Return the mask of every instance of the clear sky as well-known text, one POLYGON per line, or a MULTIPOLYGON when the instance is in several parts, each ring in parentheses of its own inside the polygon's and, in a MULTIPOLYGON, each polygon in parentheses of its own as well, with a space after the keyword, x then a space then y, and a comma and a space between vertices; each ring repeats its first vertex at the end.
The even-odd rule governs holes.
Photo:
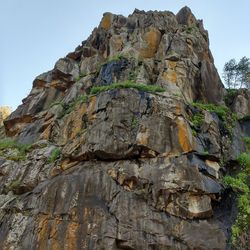
POLYGON ((147 10, 169 10, 175 13, 181 8, 186 5, 191 8, 197 19, 203 19, 205 28, 209 31, 210 39, 210 47, 212 51, 217 69, 221 74, 224 63, 232 58, 239 59, 244 56, 250 57, 250 34, 249 30, 250 22, 249 14, 250 8, 250 0, 147 0, 70 0, 0 0, 0 28, 1 32, 0 43, 0 106, 5 105, 11 106, 15 109, 27 95, 31 89, 33 79, 38 75, 53 68, 56 61, 60 58, 65 56, 68 52, 72 51, 84 40, 89 36, 94 27, 98 26, 104 12, 112 12, 116 14, 122 14, 126 16, 131 13, 135 8, 147 10))

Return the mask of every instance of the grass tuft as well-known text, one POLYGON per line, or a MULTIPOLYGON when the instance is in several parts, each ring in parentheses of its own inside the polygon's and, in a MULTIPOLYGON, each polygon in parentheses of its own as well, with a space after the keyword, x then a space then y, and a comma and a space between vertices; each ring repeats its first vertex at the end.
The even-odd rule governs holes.
POLYGON ((90 94, 94 95, 106 91, 115 89, 130 88, 134 88, 141 91, 148 92, 153 92, 151 93, 158 92, 163 92, 166 90, 161 87, 154 85, 149 85, 141 84, 134 82, 130 81, 127 81, 119 83, 114 83, 110 85, 100 86, 96 86, 91 88, 90 94))
POLYGON ((54 148, 52 151, 50 156, 48 160, 48 163, 53 163, 59 158, 61 154, 61 150, 58 148, 54 148))
POLYGON ((193 106, 199 109, 208 111, 212 113, 215 113, 222 122, 224 128, 227 133, 231 136, 232 136, 233 128, 234 124, 237 119, 237 118, 236 114, 231 112, 229 108, 223 105, 216 105, 211 103, 207 103, 193 102, 192 105, 193 106))
POLYGON ((2 139, 4 140, 0 140, 0 156, 4 157, 9 160, 18 161, 26 160, 26 155, 30 150, 32 145, 30 144, 23 144, 19 143, 12 139, 2 139), (8 154, 4 151, 8 149, 11 149, 15 151, 15 152, 8 154))
POLYGON ((195 130, 199 130, 204 122, 204 114, 200 113, 195 114, 192 118, 192 123, 195 130))
POLYGON ((61 119, 66 115, 70 113, 75 109, 76 105, 86 103, 88 102, 88 96, 84 94, 79 96, 73 101, 68 104, 62 104, 63 109, 59 115, 58 114, 58 119, 61 119))

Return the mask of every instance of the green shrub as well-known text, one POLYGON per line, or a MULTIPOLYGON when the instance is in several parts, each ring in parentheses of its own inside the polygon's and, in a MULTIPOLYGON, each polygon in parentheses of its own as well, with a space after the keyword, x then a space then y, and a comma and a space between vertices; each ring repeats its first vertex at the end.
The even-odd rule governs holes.
POLYGON ((190 34, 194 32, 197 32, 199 30, 197 26, 194 24, 190 26, 187 26, 185 30, 186 32, 186 33, 190 34))
POLYGON ((239 120, 241 121, 250 121, 250 115, 246 115, 248 116, 244 116, 244 117, 239 120))
POLYGON ((29 151, 30 150, 32 145, 28 144, 23 144, 19 143, 12 139, 2 139, 4 140, 0 140, 0 156, 5 157, 10 160, 17 161, 25 160, 26 159, 26 155, 29 151), (6 155, 4 151, 4 150, 8 149, 12 149, 16 151, 6 155))
POLYGON ((238 194, 237 202, 238 212, 236 220, 234 224, 231 229, 231 240, 234 246, 235 245, 236 245, 240 235, 249 231, 250 229, 250 190, 247 181, 249 176, 243 171, 236 176, 236 178, 229 176, 225 176, 224 178, 224 182, 227 186, 231 186, 235 192, 239 191, 238 194))
POLYGON ((207 104, 202 103, 198 102, 194 102, 196 103, 192 103, 193 106, 204 110, 208 110, 207 111, 216 113, 220 119, 225 120, 227 117, 228 113, 230 113, 230 112, 229 108, 223 105, 217 105, 209 103, 207 104))
POLYGON ((10 139, 4 139, 0 141, 0 150, 2 149, 11 148, 15 148, 16 144, 16 142, 14 140, 10 139))
POLYGON ((100 86, 92 87, 90 94, 94 95, 99 93, 102 92, 115 89, 130 88, 134 88, 141 91, 150 92, 163 92, 166 90, 156 85, 150 85, 140 84, 130 81, 126 81, 124 82, 118 83, 114 83, 110 85, 100 86))
POLYGON ((61 154, 61 150, 58 148, 54 148, 52 151, 50 156, 48 160, 48 163, 52 163, 56 161, 60 156, 61 154))
POLYGON ((224 177, 224 183, 228 186, 232 187, 233 189, 237 191, 248 192, 249 190, 248 185, 246 183, 246 175, 238 175, 237 178, 232 177, 227 175, 227 176, 224 177))
POLYGON ((195 114, 192 118, 192 123, 194 127, 195 130, 199 130, 202 125, 204 122, 204 114, 200 113, 195 114))
POLYGON ((244 141, 247 145, 249 150, 250 150, 250 137, 246 137, 245 136, 244 141))
POLYGON ((75 104, 82 103, 87 103, 88 101, 88 96, 86 94, 78 96, 75 102, 75 104))
POLYGON ((217 105, 209 103, 205 104, 206 103, 195 102, 191 104, 197 108, 211 112, 217 114, 217 115, 222 122, 223 126, 230 136, 231 134, 232 136, 232 132, 234 124, 237 119, 237 118, 236 114, 232 113, 229 108, 223 105, 217 105))
POLYGON ((224 183, 229 186, 233 188, 233 190, 237 192, 238 193, 237 202, 238 212, 236 220, 233 226, 232 227, 232 234, 231 239, 234 246, 238 243, 239 236, 243 234, 247 234, 248 231, 249 233, 250 227, 250 191, 249 187, 250 165, 250 154, 246 153, 241 153, 237 159, 242 168, 240 172, 241 173, 238 173, 236 177, 229 176, 225 176, 224 179, 224 183))
POLYGON ((250 154, 248 153, 241 153, 237 159, 240 165, 244 168, 247 173, 250 173, 250 154))
POLYGON ((139 123, 139 119, 138 118, 134 116, 133 118, 132 116, 131 125, 132 129, 136 128, 139 123))
POLYGON ((227 105, 231 105, 234 99, 238 92, 238 90, 236 89, 226 89, 227 92, 225 96, 224 95, 224 100, 227 105))

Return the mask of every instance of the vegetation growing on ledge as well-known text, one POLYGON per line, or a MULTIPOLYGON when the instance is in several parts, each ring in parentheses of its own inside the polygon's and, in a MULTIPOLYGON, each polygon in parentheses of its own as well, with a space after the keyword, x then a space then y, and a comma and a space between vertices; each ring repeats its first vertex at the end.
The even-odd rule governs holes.
POLYGON ((126 58, 122 55, 118 54, 118 55, 111 57, 109 57, 107 62, 105 64, 107 63, 120 61, 121 60, 126 58))
POLYGON ((82 78, 88 75, 86 74, 79 74, 79 76, 74 79, 76 82, 80 80, 82 78))
POLYGON ((250 154, 248 153, 243 153, 239 155, 238 159, 237 159, 240 164, 249 175, 250 173, 250 154))
POLYGON ((23 183, 19 180, 14 180, 10 183, 4 188, 4 191, 6 194, 10 191, 14 191, 15 194, 15 191, 19 189, 22 184, 23 183))
POLYGON ((250 228, 250 191, 249 187, 250 167, 250 155, 247 153, 243 153, 238 157, 238 161, 242 168, 241 172, 235 177, 229 176, 225 176, 224 179, 224 183, 228 186, 232 187, 233 190, 238 193, 237 203, 238 211, 237 217, 235 222, 233 226, 232 227, 231 238, 233 245, 239 244, 238 243, 239 239, 249 232, 250 228))
POLYGON ((195 130, 195 131, 200 130, 201 127, 204 121, 204 114, 200 113, 195 114, 192 118, 192 123, 195 130))
POLYGON ((62 111, 58 116, 58 119, 60 119, 64 117, 65 115, 70 113, 75 109, 76 105, 86 103, 88 102, 88 96, 85 94, 78 96, 77 98, 68 104, 64 104, 62 103, 63 110, 62 111))
POLYGON ((248 150, 250 150, 250 137, 245 137, 244 140, 248 147, 248 150))
POLYGON ((250 121, 250 115, 246 115, 248 116, 245 116, 239 120, 243 121, 250 121))
POLYGON ((227 105, 231 105, 234 99, 237 94, 238 90, 236 89, 226 89, 227 92, 224 98, 224 100, 227 105))
POLYGON ((9 160, 17 161, 26 160, 26 155, 29 151, 31 149, 31 145, 29 144, 23 144, 19 143, 14 140, 10 139, 2 139, 4 140, 0 140, 0 156, 4 157, 9 160), (9 149, 11 149, 14 151, 9 153, 8 153, 5 151, 9 149))
POLYGON ((207 111, 216 113, 220 119, 225 120, 227 116, 227 115, 230 111, 229 108, 223 105, 217 105, 209 103, 205 104, 206 103, 195 102, 191 104, 194 105, 192 106, 202 109, 207 110, 207 111))
POLYGON ((229 108, 223 105, 217 105, 209 103, 207 103, 193 102, 192 105, 197 108, 203 110, 204 110, 217 114, 217 115, 221 120, 223 123, 223 125, 227 132, 228 132, 231 136, 234 123, 237 119, 236 114, 231 112, 229 108))
POLYGON ((134 116, 133 118, 132 116, 131 125, 132 129, 136 128, 137 127, 139 123, 139 119, 138 118, 134 116))
POLYGON ((162 87, 154 85, 150 85, 140 84, 135 82, 129 81, 124 81, 126 82, 114 83, 110 85, 92 87, 90 94, 94 95, 99 93, 102 92, 115 89, 130 88, 134 88, 141 91, 150 92, 163 92, 166 90, 162 88, 162 87))
POLYGON ((61 150, 58 148, 54 148, 52 151, 50 156, 48 160, 48 163, 52 163, 56 161, 60 156, 61 154, 61 150))

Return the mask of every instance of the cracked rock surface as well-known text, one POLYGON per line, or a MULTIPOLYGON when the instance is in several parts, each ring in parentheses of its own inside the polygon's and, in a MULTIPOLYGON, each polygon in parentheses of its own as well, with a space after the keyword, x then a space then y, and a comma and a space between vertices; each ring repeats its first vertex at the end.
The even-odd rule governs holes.
MULTIPOLYGON (((0 138, 14 139, 21 145, 30 145, 26 149, 16 146, 0 148, 0 249, 24 250, 29 249, 105 249, 109 250, 128 249, 132 250, 195 249, 229 249, 230 228, 235 218, 233 201, 225 202, 225 188, 220 179, 225 172, 225 162, 234 162, 240 153, 247 150, 241 136, 250 136, 250 121, 235 121, 229 133, 220 117, 215 113, 193 107, 191 103, 199 101, 223 106, 225 91, 213 62, 213 58, 209 48, 208 32, 204 29, 202 21, 196 19, 189 8, 184 7, 176 15, 168 11, 136 11, 127 17, 105 13, 99 26, 95 28, 89 38, 64 58, 59 59, 51 71, 41 74, 34 80, 32 90, 22 103, 4 122, 0 130, 0 138), (129 81, 139 84, 154 85, 163 88, 164 92, 145 91, 138 88, 118 88, 91 95, 91 88, 129 81), (202 123, 195 127, 194 118, 198 114, 203 117, 202 123)), ((230 108, 241 117, 249 115, 249 91, 241 90, 230 103, 230 108)))

